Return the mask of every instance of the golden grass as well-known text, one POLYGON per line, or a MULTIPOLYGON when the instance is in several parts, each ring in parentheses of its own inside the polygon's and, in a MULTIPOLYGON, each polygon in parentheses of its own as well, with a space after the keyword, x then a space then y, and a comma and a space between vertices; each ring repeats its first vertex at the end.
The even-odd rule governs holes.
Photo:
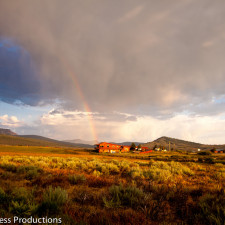
POLYGON ((9 151, 0 152, 0 188, 0 211, 3 216, 12 216, 14 211, 19 210, 30 215, 39 216, 53 216, 55 206, 57 210, 57 216, 63 218, 63 224, 171 224, 222 224, 225 215, 222 210, 225 206, 225 195, 223 189, 225 185, 225 168, 223 156, 213 155, 215 163, 199 163, 197 154, 153 153, 150 160, 146 157, 140 159, 133 153, 113 155, 107 154, 97 154, 90 151, 67 148, 54 148, 50 147, 44 148, 28 147, 27 152, 22 152, 26 148, 18 146, 16 147, 6 147, 9 151), (21 187, 33 198, 24 196, 24 200, 15 199, 15 191, 21 187), (45 192, 50 196, 52 191, 54 197, 49 197, 48 201, 44 200, 45 192), (57 206, 57 198, 65 198, 59 206, 57 206), (25 208, 26 202, 30 209, 25 208), (74 154, 67 152, 71 150, 74 154), (218 203, 218 208, 214 205, 218 203))

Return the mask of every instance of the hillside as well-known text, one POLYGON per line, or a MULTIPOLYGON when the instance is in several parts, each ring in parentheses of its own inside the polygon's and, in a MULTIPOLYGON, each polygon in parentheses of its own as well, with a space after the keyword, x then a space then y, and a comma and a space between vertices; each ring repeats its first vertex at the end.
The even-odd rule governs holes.
POLYGON ((13 132, 9 129, 6 129, 0 128, 0 135, 17 135, 17 134, 13 132))
POLYGON ((62 142, 66 142, 78 144, 92 145, 93 146, 99 142, 97 140, 93 140, 89 141, 80 139, 76 139, 72 140, 65 140, 62 142))
POLYGON ((32 135, 19 135, 20 137, 29 138, 30 138, 43 141, 51 142, 51 143, 53 142, 57 144, 57 145, 66 146, 78 147, 85 148, 93 148, 93 145, 82 143, 74 143, 67 141, 61 141, 49 138, 43 137, 44 136, 32 135))
POLYGON ((133 143, 135 143, 136 146, 140 145, 138 144, 145 145, 143 143, 139 142, 134 142, 136 141, 132 142, 127 142, 129 141, 125 142, 111 142, 119 145, 124 145, 129 146, 133 143))
POLYGON ((225 149, 225 145, 209 145, 192 142, 178 139, 167 137, 163 136, 163 137, 157 139, 151 142, 149 142, 145 144, 142 145, 148 147, 151 149, 152 149, 157 145, 158 147, 163 146, 167 149, 169 150, 169 142, 170 144, 170 149, 172 150, 176 150, 193 151, 197 151, 198 149, 205 150, 209 150, 213 148, 224 149, 225 149))
POLYGON ((89 148, 93 147, 92 146, 86 145, 81 145, 64 142, 58 141, 56 140, 43 137, 34 135, 15 136, 9 135, 0 135, 0 145, 5 145, 24 146, 45 146, 54 147, 58 146, 67 147, 89 148))

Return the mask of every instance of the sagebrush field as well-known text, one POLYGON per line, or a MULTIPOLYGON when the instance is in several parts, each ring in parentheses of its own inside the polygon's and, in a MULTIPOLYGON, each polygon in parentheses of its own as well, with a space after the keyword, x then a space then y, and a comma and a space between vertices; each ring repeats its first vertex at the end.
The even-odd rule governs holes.
POLYGON ((30 216, 37 217, 55 217, 62 218, 62 224, 68 225, 81 224, 199 224, 224 224, 225 218, 225 158, 224 154, 204 155, 185 153, 151 153, 147 155, 133 154, 100 154, 90 151, 59 148, 55 149, 45 148, 29 147, 14 147, 0 147, 0 203, 0 218, 11 217, 15 215, 26 218, 30 216))

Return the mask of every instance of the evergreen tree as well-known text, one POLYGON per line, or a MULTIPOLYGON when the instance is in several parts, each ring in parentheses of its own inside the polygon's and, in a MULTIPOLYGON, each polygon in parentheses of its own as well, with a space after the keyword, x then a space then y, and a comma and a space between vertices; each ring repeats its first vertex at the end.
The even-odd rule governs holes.
POLYGON ((135 150, 136 148, 136 147, 135 143, 132 143, 130 148, 131 150, 135 150))

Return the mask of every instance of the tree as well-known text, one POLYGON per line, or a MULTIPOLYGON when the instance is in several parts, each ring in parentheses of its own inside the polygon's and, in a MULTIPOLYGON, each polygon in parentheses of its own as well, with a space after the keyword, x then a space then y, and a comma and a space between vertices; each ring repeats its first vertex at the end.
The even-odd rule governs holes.
POLYGON ((131 150, 135 150, 136 148, 136 147, 135 143, 132 143, 130 147, 131 150))
POLYGON ((142 145, 140 143, 138 146, 138 149, 142 148, 142 145))

